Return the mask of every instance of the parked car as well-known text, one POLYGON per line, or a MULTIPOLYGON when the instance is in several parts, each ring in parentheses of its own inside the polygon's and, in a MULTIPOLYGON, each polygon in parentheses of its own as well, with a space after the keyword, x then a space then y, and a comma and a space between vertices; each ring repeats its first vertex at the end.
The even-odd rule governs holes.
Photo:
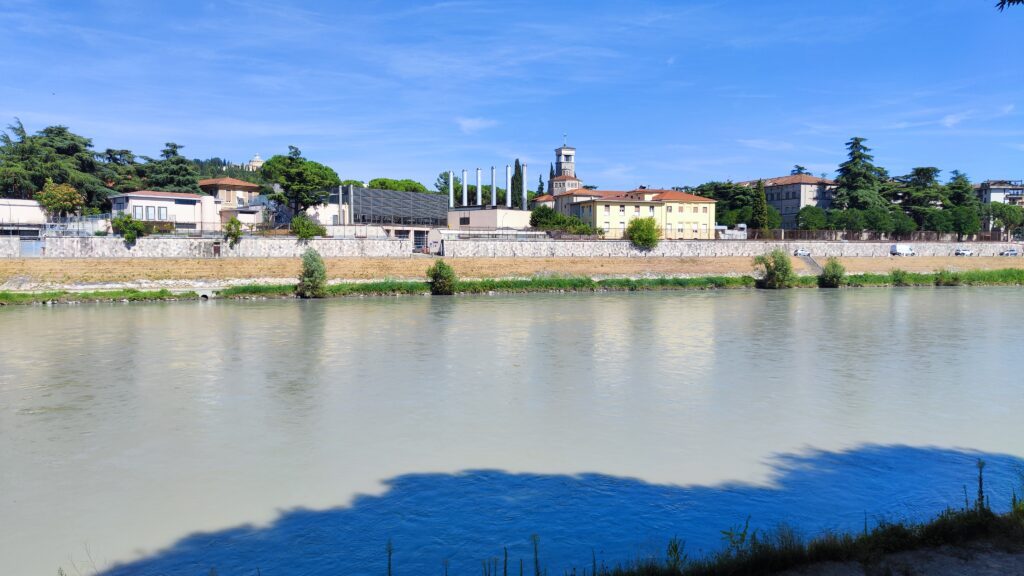
POLYGON ((957 256, 974 256, 974 249, 967 248, 961 247, 956 249, 954 255, 957 256))
POLYGON ((1019 256, 1020 254, 1017 248, 1011 248, 1003 250, 998 254, 1001 256, 1019 256))
POLYGON ((799 248, 794 251, 794 256, 799 256, 801 257, 806 256, 810 256, 811 254, 809 250, 804 248, 799 248))
POLYGON ((895 256, 916 256, 913 246, 904 244, 893 244, 890 248, 890 255, 895 256))

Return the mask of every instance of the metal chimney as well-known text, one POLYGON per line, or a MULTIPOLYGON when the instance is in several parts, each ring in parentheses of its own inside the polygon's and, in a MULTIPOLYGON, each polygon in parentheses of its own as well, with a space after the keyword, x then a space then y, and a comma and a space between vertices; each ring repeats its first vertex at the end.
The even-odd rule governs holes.
POLYGON ((482 200, 481 177, 481 169, 477 167, 476 172, 476 206, 482 206, 482 200))
POLYGON ((527 164, 523 163, 522 166, 522 180, 521 184, 522 192, 522 210, 528 210, 527 189, 527 184, 528 180, 527 175, 527 164))
POLYGON ((497 204, 496 174, 495 168, 493 165, 491 168, 491 190, 490 188, 491 196, 491 206, 496 208, 497 204))
POLYGON ((453 208, 455 205, 454 188, 454 184, 453 179, 454 175, 452 171, 448 171, 448 184, 449 204, 449 208, 453 208))
POLYGON ((467 170, 463 169, 462 172, 462 206, 468 206, 468 177, 467 170))
POLYGON ((512 205, 512 197, 514 192, 511 188, 511 181, 512 177, 511 172, 511 166, 506 164, 506 207, 511 209, 512 205))

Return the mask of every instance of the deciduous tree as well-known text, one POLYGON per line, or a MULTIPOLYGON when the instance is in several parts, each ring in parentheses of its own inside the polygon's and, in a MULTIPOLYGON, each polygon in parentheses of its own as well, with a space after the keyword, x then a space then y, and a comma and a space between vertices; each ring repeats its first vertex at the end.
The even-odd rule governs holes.
POLYGON ((270 182, 278 184, 282 191, 271 196, 273 200, 286 205, 292 209, 293 215, 304 213, 307 208, 326 203, 331 188, 340 185, 340 179, 334 170, 326 166, 302 157, 300 150, 294 146, 289 146, 289 153, 285 155, 276 155, 266 161, 262 167, 264 177, 270 182))

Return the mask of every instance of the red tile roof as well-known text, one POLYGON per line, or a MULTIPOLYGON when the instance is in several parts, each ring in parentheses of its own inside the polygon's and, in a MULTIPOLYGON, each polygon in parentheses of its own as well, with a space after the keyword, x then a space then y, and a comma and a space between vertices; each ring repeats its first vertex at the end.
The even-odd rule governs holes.
POLYGON ((714 203, 716 200, 680 191, 670 190, 665 191, 657 190, 638 190, 634 192, 647 193, 656 193, 653 199, 656 201, 693 202, 709 202, 714 203))
POLYGON ((551 180, 556 181, 564 181, 562 180, 571 181, 579 181, 579 179, 573 176, 561 175, 551 178, 551 180))
MULTIPOLYGON (((819 177, 809 174, 800 174, 798 175, 791 175, 780 177, 763 179, 765 186, 777 186, 795 184, 817 184, 822 183, 828 185, 832 185, 836 183, 832 180, 819 177)), ((751 180, 736 183, 740 185, 747 186, 757 185, 758 180, 751 180)))
POLYGON ((206 179, 198 181, 201 188, 210 187, 222 188, 231 187, 234 189, 240 188, 245 189, 258 190, 260 185, 230 177, 226 177, 222 178, 206 179))
POLYGON ((554 200, 554 196, 553 196, 549 194, 546 194, 535 197, 533 200, 536 202, 549 202, 554 200))
POLYGON ((716 200, 680 191, 656 189, 637 189, 629 191, 615 191, 581 190, 575 191, 560 196, 594 196, 599 198, 624 200, 629 201, 645 201, 641 198, 635 198, 636 195, 654 195, 651 201, 660 202, 670 201, 675 202, 706 202, 713 203, 717 202, 716 200))
POLYGON ((134 196, 155 197, 178 198, 198 199, 203 197, 203 195, 191 193, 172 192, 145 190, 140 190, 113 195, 110 197, 129 197, 134 196))

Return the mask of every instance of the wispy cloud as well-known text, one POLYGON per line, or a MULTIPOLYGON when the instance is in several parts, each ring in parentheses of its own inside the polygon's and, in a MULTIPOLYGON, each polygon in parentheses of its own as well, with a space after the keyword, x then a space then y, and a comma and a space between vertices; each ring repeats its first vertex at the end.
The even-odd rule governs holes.
POLYGON ((499 123, 496 120, 484 118, 466 118, 460 117, 455 119, 456 122, 463 133, 470 134, 477 132, 481 130, 495 126, 499 123))
POLYGON ((795 146, 791 143, 778 140, 756 139, 738 139, 737 142, 742 145, 749 148, 766 151, 785 151, 794 149, 795 146))

